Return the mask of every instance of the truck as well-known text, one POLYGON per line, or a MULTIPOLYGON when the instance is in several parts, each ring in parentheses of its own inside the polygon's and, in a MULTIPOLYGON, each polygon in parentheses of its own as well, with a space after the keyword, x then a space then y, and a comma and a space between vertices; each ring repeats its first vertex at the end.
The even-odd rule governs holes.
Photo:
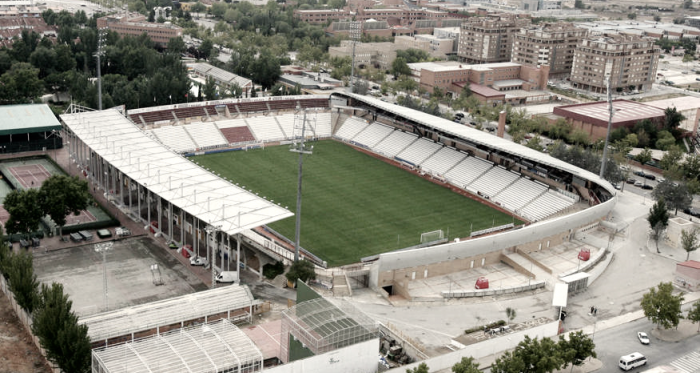
POLYGON ((222 271, 215 277, 215 281, 218 283, 234 283, 239 281, 239 275, 237 271, 222 271))

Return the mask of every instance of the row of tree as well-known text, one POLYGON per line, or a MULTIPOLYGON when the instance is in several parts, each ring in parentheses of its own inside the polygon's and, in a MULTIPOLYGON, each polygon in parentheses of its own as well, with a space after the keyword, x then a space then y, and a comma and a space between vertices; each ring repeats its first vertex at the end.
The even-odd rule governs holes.
POLYGON ((7 281, 12 292, 19 306, 32 316, 32 332, 39 340, 46 353, 48 360, 55 364, 64 372, 87 373, 91 368, 91 345, 87 326, 78 324, 78 317, 72 310, 72 303, 60 283, 53 283, 49 286, 43 283, 39 288, 39 283, 33 269, 33 259, 32 254, 26 251, 15 253, 8 247, 0 227, 0 271, 7 281))
POLYGON ((672 283, 668 282, 662 282, 655 288, 650 289, 648 293, 644 294, 641 302, 641 306, 646 317, 654 324, 665 329, 677 328, 681 319, 686 318, 693 323, 699 323, 698 331, 700 329, 700 301, 695 301, 690 309, 684 317, 681 307, 684 297, 683 293, 674 294, 674 289, 672 283))

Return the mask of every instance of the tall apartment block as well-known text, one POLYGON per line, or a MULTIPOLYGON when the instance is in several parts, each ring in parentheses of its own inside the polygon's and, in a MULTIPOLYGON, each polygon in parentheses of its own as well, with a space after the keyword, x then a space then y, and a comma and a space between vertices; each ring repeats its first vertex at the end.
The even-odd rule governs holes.
POLYGON ((509 62, 511 58, 513 36, 522 28, 531 25, 531 20, 526 18, 522 19, 512 15, 501 15, 489 17, 478 17, 470 18, 461 25, 458 52, 458 56, 465 62, 472 64, 502 62, 509 62))
POLYGON ((624 90, 635 90, 644 91, 650 89, 656 77, 660 52, 660 47, 654 44, 654 39, 632 35, 610 34, 583 39, 575 51, 572 71, 570 79, 574 87, 598 93, 606 93, 606 75, 610 75, 611 90, 617 91, 619 87, 624 90))
POLYGON ((588 30, 577 27, 567 22, 559 22, 528 27, 513 35, 512 62, 533 66, 544 65, 550 65, 550 76, 561 76, 570 74, 573 66, 574 53, 578 43, 588 35, 588 30))

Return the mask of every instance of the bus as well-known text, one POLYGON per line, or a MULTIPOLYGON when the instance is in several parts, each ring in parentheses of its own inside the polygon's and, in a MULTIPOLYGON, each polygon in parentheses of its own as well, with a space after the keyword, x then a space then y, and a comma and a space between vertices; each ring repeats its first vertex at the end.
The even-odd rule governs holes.
POLYGON ((628 371, 634 368, 641 366, 646 365, 647 361, 646 357, 640 353, 636 352, 627 355, 621 356, 619 362, 619 367, 623 370, 628 371))

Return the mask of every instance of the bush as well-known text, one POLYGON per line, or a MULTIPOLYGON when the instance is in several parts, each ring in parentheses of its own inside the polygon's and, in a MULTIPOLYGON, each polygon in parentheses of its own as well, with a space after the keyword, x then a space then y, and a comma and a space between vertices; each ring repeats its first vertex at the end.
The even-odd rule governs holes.
POLYGON ((265 264, 263 267, 263 275, 268 279, 273 279, 279 275, 284 273, 284 266, 282 262, 280 261, 276 261, 278 262, 265 264))
POLYGON ((465 334, 470 334, 475 332, 482 331, 486 328, 487 329, 491 329, 497 327, 503 326, 507 324, 505 320, 500 320, 498 321, 490 324, 479 326, 465 330, 465 334))

